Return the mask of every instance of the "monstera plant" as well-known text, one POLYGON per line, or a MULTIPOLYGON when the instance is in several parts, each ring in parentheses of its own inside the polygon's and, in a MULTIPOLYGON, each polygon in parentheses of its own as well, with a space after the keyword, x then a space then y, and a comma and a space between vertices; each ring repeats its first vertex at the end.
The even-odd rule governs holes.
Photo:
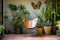
MULTIPOLYGON (((23 18, 26 18, 24 17, 30 13, 27 11, 25 6, 21 4, 17 6, 13 4, 9 4, 9 8, 11 9, 12 15, 13 17, 12 22, 11 22, 15 29, 15 34, 17 32, 17 28, 20 27, 21 31, 22 31, 23 22, 23 18)), ((23 32, 21 32, 21 33, 22 33, 23 32)))

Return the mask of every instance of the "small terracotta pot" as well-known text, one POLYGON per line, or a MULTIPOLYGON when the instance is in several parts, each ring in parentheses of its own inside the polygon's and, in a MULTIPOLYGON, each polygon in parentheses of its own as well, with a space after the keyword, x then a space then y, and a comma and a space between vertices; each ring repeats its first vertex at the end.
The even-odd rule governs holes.
POLYGON ((37 34, 39 35, 43 34, 43 28, 37 28, 37 34))
POLYGON ((51 33, 51 26, 44 26, 44 31, 46 35, 52 34, 51 33))

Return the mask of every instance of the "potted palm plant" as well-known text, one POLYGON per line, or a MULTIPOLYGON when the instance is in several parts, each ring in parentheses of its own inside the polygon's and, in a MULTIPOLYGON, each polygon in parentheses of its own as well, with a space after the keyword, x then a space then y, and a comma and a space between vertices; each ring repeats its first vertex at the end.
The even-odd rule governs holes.
POLYGON ((41 34, 39 35, 43 34, 43 30, 44 24, 47 19, 47 18, 48 17, 44 18, 47 14, 45 14, 46 12, 45 8, 42 8, 42 9, 41 13, 42 11, 41 15, 39 14, 38 16, 38 13, 35 13, 38 17, 37 29, 37 34, 41 34))
POLYGON ((43 34, 43 22, 40 18, 39 16, 37 26, 37 34, 39 35, 43 34))
MULTIPOLYGON (((38 18, 37 27, 37 33, 38 35, 42 35, 43 34, 43 30, 44 24, 43 25, 44 21, 43 20, 45 19, 42 19, 43 17, 44 16, 39 14, 38 16, 38 13, 34 12, 38 18)), ((43 10, 42 14, 44 11, 45 10, 43 10)), ((41 8, 43 9, 44 9, 45 8, 41 8)))
POLYGON ((48 22, 46 22, 44 26, 44 30, 45 34, 49 35, 50 34, 51 34, 52 27, 50 23, 48 22), (50 25, 49 26, 49 24, 50 24, 50 25))
MULTIPOLYGON (((37 15, 39 20, 38 21, 38 28, 42 28, 41 30, 43 30, 43 26, 44 28, 44 30, 46 34, 50 34, 51 30, 51 23, 52 23, 50 19, 51 19, 51 14, 52 16, 51 11, 51 7, 50 9, 51 6, 52 5, 45 7, 47 8, 42 8, 42 15, 39 15, 35 14, 37 15)), ((38 30, 39 30, 40 29, 38 29, 38 30)))
POLYGON ((51 4, 48 6, 47 4, 46 8, 42 8, 42 14, 41 15, 37 15, 41 22, 39 25, 41 26, 41 24, 44 28, 45 35, 46 34, 50 34, 51 32, 51 26, 52 22, 51 18, 52 14, 52 4, 51 4))
POLYGON ((42 16, 44 26, 44 30, 45 34, 50 34, 51 32, 51 27, 52 21, 50 20, 51 18, 51 14, 52 16, 51 12, 52 8, 51 10, 51 5, 49 5, 49 7, 48 5, 46 9, 45 12, 43 8, 43 14, 42 12, 43 18, 42 16))

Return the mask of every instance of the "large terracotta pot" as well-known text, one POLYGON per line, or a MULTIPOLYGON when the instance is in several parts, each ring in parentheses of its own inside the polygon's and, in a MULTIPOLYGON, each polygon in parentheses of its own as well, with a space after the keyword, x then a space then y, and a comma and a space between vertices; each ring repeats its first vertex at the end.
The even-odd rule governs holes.
POLYGON ((51 35, 51 26, 44 26, 44 30, 45 34, 49 35, 50 33, 51 35))
POLYGON ((43 28, 37 28, 37 34, 39 35, 43 34, 43 28))

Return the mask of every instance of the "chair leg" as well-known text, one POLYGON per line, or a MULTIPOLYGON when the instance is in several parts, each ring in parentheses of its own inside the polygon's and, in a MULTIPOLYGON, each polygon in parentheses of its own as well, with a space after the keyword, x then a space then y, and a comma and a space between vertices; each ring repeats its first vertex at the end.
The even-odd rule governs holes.
POLYGON ((24 34, 31 34, 35 36, 37 35, 37 28, 28 29, 24 27, 23 28, 24 34))

